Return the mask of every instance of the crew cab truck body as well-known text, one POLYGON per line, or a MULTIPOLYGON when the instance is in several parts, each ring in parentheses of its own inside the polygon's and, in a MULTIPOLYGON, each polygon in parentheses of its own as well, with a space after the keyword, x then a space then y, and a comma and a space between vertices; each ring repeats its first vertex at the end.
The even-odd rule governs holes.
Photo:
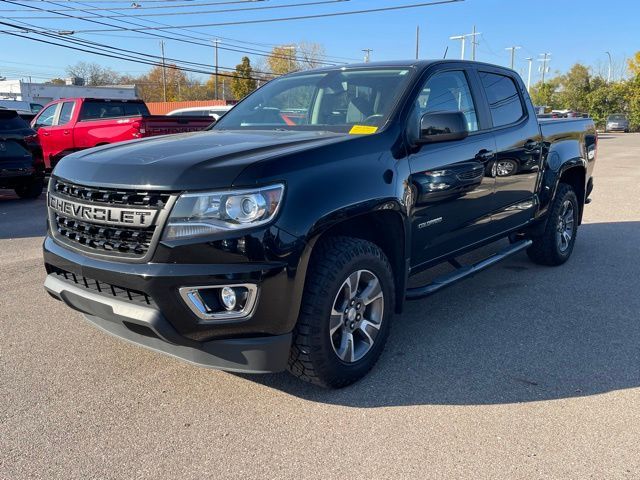
POLYGON ((154 136, 203 130, 211 124, 211 119, 192 117, 173 118, 159 115, 152 116, 142 100, 112 100, 85 98, 69 98, 54 101, 46 105, 32 121, 32 126, 37 131, 42 147, 46 166, 49 170, 63 157, 73 152, 101 145, 154 136))
POLYGON ((373 366, 384 346, 393 314, 401 312, 405 300, 425 297, 523 249, 537 263, 557 266, 569 259, 591 188, 597 141, 593 121, 583 118, 539 123, 522 80, 511 70, 481 63, 458 61, 421 61, 357 65, 288 75, 270 82, 245 99, 207 131, 107 146, 66 156, 55 169, 48 189, 49 233, 43 245, 49 294, 84 314, 91 323, 119 337, 203 366, 243 372, 268 372, 288 369, 296 376, 323 386, 342 387, 360 378, 373 366), (510 245, 474 265, 461 265, 456 259, 465 252, 507 237, 510 245), (456 270, 425 285, 408 289, 408 277, 443 262, 450 262, 456 270), (281 114, 294 110, 301 114, 293 126, 281 114))

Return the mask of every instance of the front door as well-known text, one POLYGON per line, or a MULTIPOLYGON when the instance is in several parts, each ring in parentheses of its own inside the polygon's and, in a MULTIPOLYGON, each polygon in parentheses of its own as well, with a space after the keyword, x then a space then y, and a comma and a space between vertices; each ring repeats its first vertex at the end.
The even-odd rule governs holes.
POLYGON ((51 168, 55 167, 56 163, 65 155, 71 152, 74 148, 73 135, 73 131, 71 127, 71 121, 74 105, 74 101, 66 101, 61 104, 52 126, 46 128, 48 135, 48 149, 51 153, 50 160, 51 164, 51 168))
POLYGON ((412 266, 419 266, 467 246, 491 234, 491 218, 495 179, 492 172, 496 147, 493 132, 480 131, 478 108, 470 89, 467 74, 462 70, 448 70, 435 73, 427 79, 416 100, 413 113, 409 116, 408 136, 417 135, 422 114, 438 111, 461 111, 466 116, 469 135, 466 139, 423 145, 409 156, 412 183, 415 195, 415 205, 412 218, 412 266))

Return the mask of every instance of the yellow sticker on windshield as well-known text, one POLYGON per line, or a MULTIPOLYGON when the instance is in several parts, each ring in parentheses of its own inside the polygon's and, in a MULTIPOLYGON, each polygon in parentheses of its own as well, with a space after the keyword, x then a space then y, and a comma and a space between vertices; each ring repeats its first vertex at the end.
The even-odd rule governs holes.
POLYGON ((378 127, 374 126, 358 125, 354 125, 350 131, 349 130, 349 134, 355 135, 360 134, 373 134, 377 132, 378 128, 378 127))

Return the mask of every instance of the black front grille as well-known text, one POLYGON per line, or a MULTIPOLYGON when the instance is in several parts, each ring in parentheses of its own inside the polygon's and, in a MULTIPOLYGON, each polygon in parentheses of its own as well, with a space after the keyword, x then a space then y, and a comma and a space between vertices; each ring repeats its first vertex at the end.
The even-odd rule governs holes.
MULTIPOLYGON (((142 227, 103 224, 84 219, 80 220, 61 212, 52 210, 50 216, 51 228, 60 240, 90 252, 132 258, 144 258, 150 250, 155 235, 161 227, 157 225, 142 227)), ((67 198, 71 201, 103 206, 107 207, 111 206, 121 208, 131 207, 133 209, 160 211, 166 206, 171 197, 171 193, 90 187, 74 184, 55 178, 52 183, 50 192, 61 198, 67 198)))
POLYGON ((80 221, 72 218, 67 218, 57 213, 55 217, 57 232, 68 239, 81 245, 100 251, 144 256, 149 250, 152 238, 156 227, 149 227, 145 229, 140 229, 113 227, 80 221))
POLYGON ((123 300, 147 305, 155 307, 155 303, 150 296, 143 292, 102 282, 69 272, 56 267, 50 266, 49 273, 55 275, 59 278, 67 282, 105 295, 110 296, 123 300))
POLYGON ((151 207, 164 208, 170 197, 170 193, 117 189, 111 189, 81 186, 69 183, 56 179, 55 183, 53 187, 53 192, 62 194, 75 199, 84 200, 96 203, 142 207, 151 207))

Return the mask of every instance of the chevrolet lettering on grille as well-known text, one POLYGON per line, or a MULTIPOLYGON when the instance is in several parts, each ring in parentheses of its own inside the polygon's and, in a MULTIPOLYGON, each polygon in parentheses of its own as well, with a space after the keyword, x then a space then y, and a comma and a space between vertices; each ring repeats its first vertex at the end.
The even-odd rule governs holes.
POLYGON ((48 207, 61 215, 79 220, 87 221, 99 224, 118 226, 123 226, 145 228, 154 225, 157 211, 86 204, 67 200, 50 194, 48 201, 48 207))

